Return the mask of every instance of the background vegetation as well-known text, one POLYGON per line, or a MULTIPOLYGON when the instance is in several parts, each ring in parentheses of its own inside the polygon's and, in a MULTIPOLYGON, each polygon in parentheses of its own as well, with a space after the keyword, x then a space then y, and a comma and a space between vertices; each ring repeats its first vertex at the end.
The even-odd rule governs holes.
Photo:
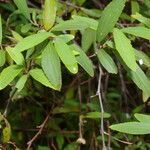
POLYGON ((150 130, 149 126, 150 122, 149 110, 150 82, 150 60, 149 56, 150 42, 150 0, 107 0, 47 0, 0 0, 0 95, 0 149, 12 149, 63 150, 87 150, 108 149, 143 150, 150 149, 150 130))

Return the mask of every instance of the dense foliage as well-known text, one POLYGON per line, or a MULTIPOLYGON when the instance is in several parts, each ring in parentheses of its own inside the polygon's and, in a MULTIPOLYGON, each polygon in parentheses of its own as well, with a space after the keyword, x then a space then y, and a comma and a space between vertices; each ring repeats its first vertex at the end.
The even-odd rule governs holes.
POLYGON ((149 139, 150 129, 149 103, 150 91, 150 59, 149 55, 150 43, 150 0, 109 0, 42 0, 0 0, 0 98, 1 102, 0 109, 0 149, 9 149, 66 150, 76 150, 117 149, 134 150, 138 149, 143 150, 150 149, 149 139))

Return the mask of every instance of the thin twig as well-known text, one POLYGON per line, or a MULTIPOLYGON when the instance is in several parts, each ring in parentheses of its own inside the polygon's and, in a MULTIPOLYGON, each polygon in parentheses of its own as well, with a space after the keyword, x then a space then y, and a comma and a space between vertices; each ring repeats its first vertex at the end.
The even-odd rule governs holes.
POLYGON ((102 101, 101 92, 101 85, 102 71, 101 67, 99 65, 99 76, 98 83, 97 94, 99 98, 99 100, 101 111, 101 130, 100 134, 102 135, 103 149, 106 150, 105 140, 104 133, 104 110, 102 101))
POLYGON ((42 124, 36 128, 39 128, 39 131, 37 133, 27 144, 28 145, 27 150, 29 150, 31 148, 32 144, 38 137, 42 132, 45 126, 48 121, 50 116, 50 111, 49 113, 42 124))
MULTIPOLYGON (((115 140, 125 144, 132 145, 133 143, 126 141, 121 140, 113 136, 112 135, 113 140, 114 138, 115 140)), ((105 132, 104 133, 104 134, 110 136, 109 133, 105 132)))

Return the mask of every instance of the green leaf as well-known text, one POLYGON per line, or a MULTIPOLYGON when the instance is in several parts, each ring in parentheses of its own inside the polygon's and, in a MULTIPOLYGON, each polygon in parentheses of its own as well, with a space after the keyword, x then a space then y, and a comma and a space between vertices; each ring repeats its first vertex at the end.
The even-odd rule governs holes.
POLYGON ((57 7, 56 4, 56 0, 45 0, 43 12, 43 24, 45 29, 48 30, 53 26, 55 22, 56 12, 57 7))
MULTIPOLYGON (((86 115, 82 115, 83 119, 84 118, 96 119, 101 118, 101 112, 88 112, 90 113, 86 113, 86 115)), ((110 118, 111 115, 108 113, 103 113, 103 118, 110 118)))
POLYGON ((98 58, 100 62, 106 70, 110 73, 112 73, 117 74, 118 70, 117 71, 117 67, 113 60, 108 53, 107 53, 102 49, 100 49, 97 53, 98 58))
POLYGON ((143 123, 145 123, 150 124, 150 115, 142 114, 137 113, 133 115, 135 116, 135 118, 139 121, 143 123))
POLYGON ((78 72, 78 68, 77 61, 73 53, 70 48, 63 40, 59 39, 58 39, 54 41, 55 43, 54 42, 56 50, 60 58, 64 64, 71 73, 76 74, 78 72))
POLYGON ((45 40, 49 37, 53 36, 54 35, 48 32, 39 32, 41 33, 34 34, 27 37, 26 37, 15 46, 14 49, 15 50, 19 52, 21 52, 28 49, 33 47, 39 44, 45 40))
POLYGON ((79 52, 79 55, 76 56, 76 58, 78 62, 87 73, 92 77, 94 76, 94 72, 93 65, 91 61, 87 56, 83 50, 78 46, 74 44, 72 46, 71 44, 71 49, 76 51, 79 52))
POLYGON ((30 20, 30 13, 28 12, 30 12, 28 7, 27 4, 26 0, 14 0, 14 2, 18 8, 21 13, 29 20, 30 20))
POLYGON ((57 31, 72 30, 83 30, 87 28, 90 28, 96 30, 97 28, 98 23, 97 22, 96 20, 90 18, 78 16, 72 16, 73 18, 73 20, 71 20, 63 21, 58 24, 52 28, 52 31, 57 31))
POLYGON ((144 51, 135 50, 136 60, 138 61, 142 60, 144 65, 147 65, 145 66, 150 67, 150 57, 143 52, 144 51))
POLYGON ((59 57, 52 42, 49 42, 47 46, 45 47, 43 52, 42 55, 42 67, 44 71, 45 75, 46 75, 50 82, 56 89, 60 90, 62 84, 61 75, 61 67, 59 57))
POLYGON ((81 42, 82 48, 86 53, 88 50, 94 42, 96 37, 96 33, 95 30, 88 28, 84 30, 82 34, 82 41, 81 42))
POLYGON ((126 27, 128 28, 123 28, 122 31, 123 32, 133 35, 139 37, 149 40, 150 40, 150 29, 149 29, 145 27, 126 27))
POLYGON ((32 24, 31 23, 27 23, 27 24, 21 26, 21 32, 25 34, 25 33, 29 32, 32 28, 32 24))
POLYGON ((52 85, 47 78, 42 70, 43 69, 39 69, 38 68, 30 70, 30 72, 29 72, 32 77, 37 81, 44 85, 53 89, 57 90, 58 89, 54 89, 56 88, 52 86, 52 85))
POLYGON ((98 21, 94 19, 87 17, 80 16, 76 15, 72 15, 72 18, 77 21, 88 26, 88 28, 90 28, 94 30, 97 30, 98 25, 98 21))
POLYGON ((15 86, 18 90, 19 93, 24 87, 28 77, 28 75, 23 75, 18 81, 16 84, 16 86, 15 86))
POLYGON ((23 40, 23 37, 15 31, 11 30, 13 36, 17 42, 19 42, 23 40))
POLYGON ((143 91, 142 96, 144 104, 146 102, 147 102, 150 96, 150 94, 147 93, 143 91))
POLYGON ((114 0, 110 3, 109 4, 109 5, 105 7, 104 11, 103 11, 100 20, 99 18, 99 22, 97 32, 97 38, 98 42, 100 42, 106 37, 108 33, 112 31, 118 19, 122 12, 125 5, 125 0, 114 0))
POLYGON ((112 125, 109 127, 113 130, 114 130, 125 133, 137 135, 148 134, 150 134, 150 129, 149 124, 145 123, 137 122, 128 122, 126 123, 122 123, 114 125, 112 125))
POLYGON ((63 136, 59 134, 60 135, 56 136, 56 140, 58 147, 59 150, 62 150, 63 149, 64 141, 64 137, 63 136))
POLYGON ((87 15, 91 17, 98 18, 100 18, 101 14, 100 12, 102 11, 98 10, 99 12, 94 11, 94 9, 87 9, 83 7, 81 7, 81 11, 85 13, 87 15))
POLYGON ((0 46, 2 43, 2 24, 1 13, 0 16, 0 46))
POLYGON ((12 65, 4 69, 3 70, 0 74, 0 90, 4 89, 6 86, 10 84, 10 82, 12 82, 17 75, 22 71, 22 67, 21 69, 18 65, 12 65))
POLYGON ((140 7, 139 9, 139 5, 137 1, 132 0, 131 3, 131 7, 132 15, 136 14, 137 12, 138 14, 140 7))
POLYGON ((130 41, 119 29, 115 28, 113 32, 114 38, 116 49, 119 54, 123 60, 130 69, 134 71, 136 70, 136 62, 134 50, 130 42, 130 41))
POLYGON ((131 78, 138 87, 142 90, 149 95, 150 95, 150 81, 140 67, 137 65, 137 67, 136 71, 130 71, 130 74, 131 78))
POLYGON ((5 55, 5 51, 1 50, 0 51, 0 67, 4 65, 5 63, 6 58, 5 55))
POLYGON ((38 146, 38 150, 50 150, 50 148, 46 146, 38 146))
POLYGON ((10 141, 11 135, 11 128, 9 127, 5 127, 2 132, 3 134, 3 143, 6 143, 10 141))
POLYGON ((137 13, 133 15, 132 16, 132 17, 145 25, 150 28, 150 19, 145 17, 138 13, 137 13))
POLYGON ((67 43, 74 39, 74 36, 70 34, 62 34, 64 35, 60 35, 56 37, 56 39, 60 39, 64 41, 66 43, 67 43))
POLYGON ((15 63, 19 65, 23 65, 25 61, 23 55, 21 53, 10 47, 6 47, 6 50, 10 56, 15 62, 15 63))

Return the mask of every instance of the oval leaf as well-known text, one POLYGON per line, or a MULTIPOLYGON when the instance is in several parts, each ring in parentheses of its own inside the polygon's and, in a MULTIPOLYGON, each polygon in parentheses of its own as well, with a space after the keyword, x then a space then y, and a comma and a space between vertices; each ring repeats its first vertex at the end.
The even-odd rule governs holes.
POLYGON ((6 50, 10 56, 15 62, 15 63, 19 65, 23 65, 25 61, 23 55, 19 52, 18 52, 12 48, 10 47, 6 47, 6 50))
POLYGON ((36 69, 38 68, 30 70, 30 72, 29 72, 32 77, 37 81, 46 86, 56 90, 55 87, 52 86, 52 85, 47 78, 42 70, 43 69, 36 69))
POLYGON ((149 124, 145 123, 137 122, 128 122, 126 123, 122 123, 114 125, 112 125, 109 127, 113 130, 114 130, 125 133, 138 135, 139 133, 139 135, 142 134, 150 134, 150 129, 149 124))
POLYGON ((19 52, 21 52, 28 49, 33 47, 39 44, 48 38, 49 37, 54 35, 48 32, 39 32, 41 33, 34 34, 29 36, 25 38, 17 44, 14 48, 14 50, 15 50, 19 52))
POLYGON ((113 34, 114 34, 114 38, 116 49, 123 60, 130 69, 134 71, 136 70, 136 60, 134 50, 131 44, 129 39, 118 29, 115 28, 113 34))
POLYGON ((79 53, 80 54, 76 56, 76 58, 78 62, 87 73, 92 77, 94 76, 94 72, 93 65, 91 61, 80 47, 74 44, 74 45, 71 46, 71 48, 79 53))
POLYGON ((97 28, 98 22, 96 20, 86 17, 77 16, 73 16, 73 20, 71 20, 63 21, 58 24, 53 28, 52 27, 52 31, 57 31, 72 30, 83 30, 87 28, 91 28, 92 29, 97 30, 97 28))
POLYGON ((117 67, 113 60, 109 55, 110 54, 108 54, 102 49, 98 51, 97 54, 98 58, 100 62, 106 70, 110 73, 112 73, 117 74, 118 70, 117 71, 117 67))
POLYGON ((60 90, 62 84, 61 77, 61 67, 59 57, 56 51, 54 45, 53 47, 53 43, 49 42, 47 46, 45 48, 42 54, 42 67, 44 71, 44 72, 52 85, 57 89, 60 90))
POLYGON ((70 48, 63 40, 59 39, 58 39, 56 40, 55 41, 55 47, 58 54, 60 58, 64 64, 71 73, 76 74, 78 72, 78 68, 77 61, 73 53, 70 48))
POLYGON ((130 74, 131 78, 138 87, 142 90, 149 95, 150 95, 150 81, 140 67, 137 65, 137 67, 136 71, 130 71, 130 74))
POLYGON ((20 92, 24 87, 28 77, 28 75, 23 75, 18 81, 15 87, 19 90, 17 91, 20 92))
POLYGON ((133 35, 139 37, 149 40, 150 40, 150 29, 149 29, 145 27, 129 27, 122 29, 123 32, 133 35))
POLYGON ((82 39, 81 44, 82 42, 81 46, 82 44, 82 48, 86 53, 88 50, 94 42, 95 40, 96 33, 95 30, 88 28, 87 29, 83 31, 82 35, 82 39))
POLYGON ((0 75, 0 90, 4 89, 9 83, 10 85, 10 81, 11 83, 17 75, 22 71, 22 67, 21 69, 20 67, 16 65, 12 65, 8 67, 3 70, 0 75))
POLYGON ((121 14, 125 4, 125 0, 113 0, 104 10, 102 13, 101 18, 100 17, 97 31, 97 40, 100 42, 106 37, 108 33, 112 31, 118 19, 121 14))
POLYGON ((45 0, 43 12, 43 24, 45 29, 48 30, 54 25, 56 14, 56 0, 45 0))
POLYGON ((134 113, 135 118, 139 121, 145 123, 150 124, 150 115, 140 114, 136 113, 135 115, 134 113))

